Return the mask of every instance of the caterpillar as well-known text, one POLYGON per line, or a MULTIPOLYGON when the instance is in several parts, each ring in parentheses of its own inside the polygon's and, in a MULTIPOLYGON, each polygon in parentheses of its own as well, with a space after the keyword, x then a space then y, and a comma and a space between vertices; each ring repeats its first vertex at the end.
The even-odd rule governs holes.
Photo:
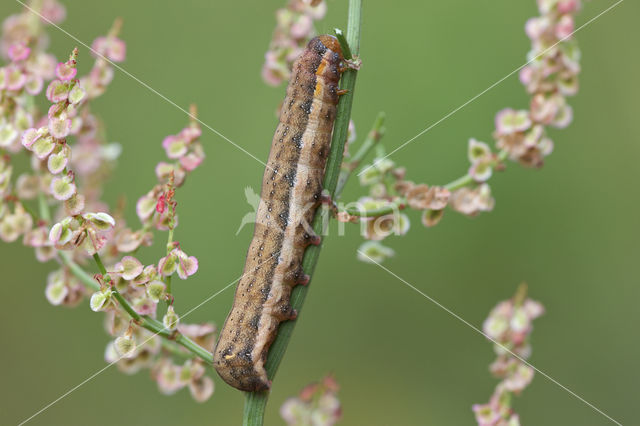
POLYGON ((253 237, 249 247, 243 274, 236 289, 233 305, 221 330, 214 352, 214 366, 221 378, 231 386, 244 391, 260 391, 268 389, 271 385, 264 366, 269 348, 276 336, 280 322, 296 319, 297 313, 290 305, 290 295, 294 286, 308 284, 309 278, 302 270, 302 260, 306 247, 311 244, 318 244, 320 239, 309 226, 321 201, 322 183, 340 91, 338 87, 344 58, 337 39, 329 35, 322 35, 312 39, 294 63, 263 178, 253 237))

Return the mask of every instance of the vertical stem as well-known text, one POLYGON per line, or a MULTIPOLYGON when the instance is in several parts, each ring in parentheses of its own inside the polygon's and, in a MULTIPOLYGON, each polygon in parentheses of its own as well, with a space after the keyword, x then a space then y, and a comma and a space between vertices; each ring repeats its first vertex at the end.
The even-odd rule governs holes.
MULTIPOLYGON (((337 108, 336 120, 334 126, 330 151, 326 166, 323 187, 336 200, 336 190, 340 174, 351 111, 357 74, 357 70, 349 69, 342 74, 339 88, 348 90, 346 94, 342 96, 337 108)), ((280 325, 277 336, 269 350, 265 366, 269 379, 273 380, 290 340, 294 328, 297 321, 287 321, 280 325)), ((242 423, 246 426, 262 426, 269 392, 246 392, 245 397, 245 405, 242 423)), ((359 54, 362 0, 349 0, 347 41, 354 56, 359 54)), ((308 247, 303 258, 302 266, 305 273, 312 277, 318 260, 322 244, 308 247)), ((300 314, 309 286, 296 286, 293 290, 291 297, 291 304, 300 314)), ((316 215, 312 224, 314 231, 319 235, 324 235, 325 213, 316 215)))
POLYGON ((38 200, 40 217, 48 223, 51 221, 51 217, 49 207, 47 203, 46 197, 44 193, 40 192, 38 195, 38 200))
MULTIPOLYGON (((168 208, 171 209, 169 224, 169 229, 166 247, 166 254, 168 257, 173 249, 173 241, 175 225, 175 213, 176 207, 175 202, 172 198, 169 203, 171 203, 168 208)), ((168 308, 173 302, 172 289, 172 276, 168 275, 165 279, 167 299, 166 302, 168 308)), ((169 189, 171 192, 174 185, 174 178, 173 171, 170 178, 169 189)))
POLYGON ((107 274, 106 268, 105 268, 101 259, 98 253, 95 253, 93 256, 95 262, 97 266, 100 273, 106 278, 107 274))
MULTIPOLYGON (((172 295, 171 282, 172 284, 172 277, 173 276, 169 275, 165 278, 166 290, 166 294, 170 296, 172 295)), ((166 302, 167 302, 167 306, 171 304, 171 298, 168 298, 166 302)))
POLYGON ((259 426, 263 425, 264 415, 269 394, 268 392, 247 392, 245 395, 245 402, 243 414, 243 426, 259 426))

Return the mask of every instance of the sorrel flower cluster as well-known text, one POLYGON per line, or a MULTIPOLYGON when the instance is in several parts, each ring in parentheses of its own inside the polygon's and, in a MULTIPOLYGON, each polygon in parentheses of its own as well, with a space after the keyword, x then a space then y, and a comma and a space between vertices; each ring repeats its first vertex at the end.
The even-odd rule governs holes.
MULTIPOLYGON (((177 224, 177 215, 175 215, 175 205, 173 201, 174 189, 183 185, 187 176, 200 165, 204 158, 204 152, 199 141, 201 130, 196 120, 192 119, 191 124, 176 135, 171 135, 165 138, 162 145, 170 162, 159 162, 155 170, 158 183, 146 194, 139 199, 136 205, 137 214, 144 227, 139 236, 142 240, 144 232, 154 226, 158 229, 172 231, 177 224)), ((195 107, 192 107, 191 115, 195 118, 195 107)))
POLYGON ((531 355, 531 347, 528 339, 533 329, 532 321, 544 313, 544 307, 539 303, 526 297, 526 285, 523 284, 512 299, 500 302, 490 313, 483 325, 483 332, 495 342, 494 349, 498 357, 490 366, 490 371, 501 380, 487 404, 477 404, 472 407, 479 426, 516 426, 520 424, 518 415, 514 413, 511 407, 512 396, 520 394, 530 383, 534 375, 534 370, 511 353, 525 360, 531 355))
POLYGON ((309 425, 318 426, 330 426, 335 424, 341 417, 341 404, 337 397, 339 387, 333 376, 327 376, 319 383, 314 383, 307 386, 303 389, 297 397, 288 398, 281 407, 280 414, 287 424, 291 426, 309 425))
POLYGON ((378 149, 377 158, 360 173, 360 184, 369 188, 369 196, 360 199, 357 206, 346 209, 339 219, 350 222, 365 222, 363 236, 368 240, 360 247, 358 256, 361 260, 379 262, 392 255, 394 251, 378 242, 390 235, 402 235, 409 229, 409 220, 407 216, 398 212, 408 206, 422 212, 422 223, 429 228, 439 222, 447 206, 460 213, 469 216, 492 210, 495 202, 487 182, 494 172, 505 169, 505 160, 509 159, 531 167, 541 167, 545 156, 551 154, 553 143, 546 132, 548 127, 563 128, 569 125, 572 119, 572 110, 565 98, 577 94, 580 52, 572 35, 574 28, 574 16, 581 7, 580 0, 537 0, 541 16, 530 19, 526 25, 526 32, 532 42, 532 48, 528 55, 529 63, 520 71, 520 79, 531 97, 529 110, 504 109, 496 114, 494 137, 497 153, 487 143, 471 138, 468 145, 468 156, 470 167, 466 175, 445 185, 439 186, 420 184, 405 180, 405 170, 396 166, 392 161, 385 157, 383 149, 378 149))
POLYGON ((546 134, 546 126, 561 128, 568 126, 572 120, 572 108, 567 104, 566 97, 577 94, 580 52, 572 36, 574 29, 574 15, 580 8, 580 0, 537 0, 541 16, 530 19, 526 25, 526 32, 532 42, 532 48, 528 56, 531 62, 521 69, 520 80, 532 97, 529 110, 516 111, 509 109, 502 110, 496 117, 496 129, 494 136, 498 148, 507 152, 509 158, 528 166, 541 167, 544 158, 552 151, 553 144, 546 134))
POLYGON ((151 368, 152 375, 163 393, 171 394, 187 386, 195 400, 201 402, 207 400, 214 391, 213 379, 204 375, 204 366, 201 360, 190 358, 189 354, 177 348, 164 348, 173 352, 160 351, 161 347, 169 344, 158 337, 158 323, 154 321, 159 311, 159 302, 166 302, 167 306, 161 322, 162 332, 169 332, 168 338, 173 340, 179 335, 193 339, 193 343, 209 350, 213 348, 215 333, 214 324, 183 324, 173 305, 174 299, 171 288, 171 277, 176 273, 183 281, 197 272, 198 260, 184 252, 179 243, 173 240, 174 231, 178 223, 175 196, 176 189, 183 185, 188 174, 201 164, 204 154, 199 139, 201 132, 192 109, 192 122, 177 135, 168 136, 162 144, 171 162, 161 162, 156 166, 157 184, 137 201, 136 210, 142 225, 140 229, 132 230, 120 219, 121 225, 115 229, 111 244, 107 252, 112 254, 129 253, 115 262, 101 277, 101 287, 91 297, 90 306, 95 311, 105 311, 109 313, 107 330, 114 336, 120 336, 106 347, 105 359, 109 362, 117 361, 120 369, 127 373, 135 372, 144 367, 151 368), (166 254, 154 264, 145 265, 133 255, 142 246, 152 245, 152 232, 154 228, 161 231, 168 231, 166 254), (114 324, 127 324, 127 318, 132 316, 126 308, 119 309, 125 303, 146 320, 146 328, 129 326, 122 335, 123 329, 114 324), (172 352, 189 359, 182 365, 175 364, 171 356, 172 352))
POLYGON ((323 18, 326 12, 326 3, 322 0, 289 0, 286 7, 278 10, 276 14, 277 24, 273 34, 269 49, 265 55, 265 62, 262 69, 262 78, 269 85, 276 86, 289 79, 293 62, 300 54, 307 43, 316 33, 312 22, 323 18))
MULTIPOLYGON (((35 215, 31 214, 25 201, 35 198, 41 186, 39 179, 29 174, 15 175, 13 159, 23 151, 21 134, 41 119, 33 100, 43 89, 45 81, 55 77, 56 58, 45 52, 49 41, 43 31, 44 22, 26 13, 9 16, 4 24, 0 46, 3 57, 9 61, 7 65, 0 67, 0 239, 6 242, 12 242, 23 236, 26 244, 36 247, 36 255, 41 262, 52 258, 52 252, 48 247, 48 229, 40 226, 35 215)), ((54 1, 42 2, 42 13, 53 21, 65 15, 64 8, 54 1)), ((37 158, 31 163, 34 169, 41 167, 37 158)))
POLYGON ((126 373, 134 373, 142 368, 149 368, 161 391, 169 394, 187 386, 196 401, 205 401, 213 393, 213 380, 205 375, 204 364, 197 356, 208 361, 217 330, 213 324, 184 324, 174 309, 170 282, 173 274, 184 280, 198 271, 198 259, 187 254, 173 237, 177 222, 175 191, 205 158, 199 139, 201 132, 195 118, 178 134, 167 137, 162 144, 169 160, 156 166, 157 185, 137 202, 136 209, 142 225, 135 230, 127 226, 122 213, 123 205, 112 211, 101 198, 103 186, 113 169, 121 150, 120 145, 107 142, 104 124, 90 110, 90 102, 105 92, 114 75, 113 63, 126 60, 126 43, 118 38, 122 21, 117 20, 107 36, 97 38, 91 46, 95 61, 88 75, 77 76, 78 49, 74 49, 67 61, 58 63, 53 56, 45 52, 48 39, 43 30, 46 20, 57 23, 65 18, 65 9, 54 0, 30 2, 28 9, 5 20, 0 47, 9 64, 0 68, 0 239, 9 243, 22 237, 23 244, 34 248, 36 257, 41 262, 55 260, 61 266, 47 277, 46 298, 53 305, 75 306, 85 301, 93 311, 105 311, 105 329, 115 339, 106 346, 105 359, 126 373), (143 264, 137 257, 141 248, 152 244, 154 228, 168 233, 165 255, 152 264, 143 264), (14 156, 29 155, 31 169, 15 176, 14 156), (36 97, 44 90, 46 81, 46 98, 50 103, 44 115, 38 111, 36 97), (99 273, 94 275, 84 269, 89 261, 95 261, 99 273), (160 310, 160 302, 165 302, 166 309, 160 310))

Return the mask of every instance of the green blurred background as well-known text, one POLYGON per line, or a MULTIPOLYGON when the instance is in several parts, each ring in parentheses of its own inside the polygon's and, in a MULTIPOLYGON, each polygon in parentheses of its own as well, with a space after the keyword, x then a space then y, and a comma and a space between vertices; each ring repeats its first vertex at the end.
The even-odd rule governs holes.
MULTIPOLYGON (((497 302, 511 296, 520 282, 528 281, 531 296, 544 304, 548 312, 534 324, 532 363, 624 424, 640 424, 637 411, 639 370, 638 194, 640 63, 637 53, 639 4, 628 0, 577 34, 583 54, 580 94, 571 100, 576 119, 568 129, 551 132, 557 148, 542 170, 527 170, 513 164, 491 181, 497 204, 493 212, 471 219, 449 212, 437 228, 423 229, 418 214, 411 215, 413 228, 407 236, 386 241, 398 252, 385 266, 478 327, 497 302)), ((473 425, 472 404, 486 402, 497 382, 487 370, 495 355, 488 341, 378 267, 355 261, 355 250, 360 242, 355 225, 345 238, 328 238, 305 307, 273 387, 266 424, 282 424, 277 410, 285 398, 331 371, 340 382, 345 425, 473 425)), ((268 88, 260 79, 260 70, 281 0, 241 3, 234 1, 66 1, 68 17, 61 27, 87 43, 108 30, 114 17, 122 16, 129 55, 123 67, 181 106, 198 103, 201 119, 261 159, 266 159, 276 120, 274 112, 285 88, 268 88)), ((353 112, 359 136, 364 136, 379 109, 387 113, 385 144, 391 150, 522 64, 530 44, 523 31, 524 22, 536 13, 535 0, 371 1, 365 3, 361 53, 364 65, 359 76, 353 112)), ((53 264, 37 264, 30 249, 2 243, 0 251, 4 296, 0 306, 1 336, 0 424, 17 424, 105 366, 103 354, 108 338, 102 327, 103 316, 90 311, 86 302, 74 310, 50 306, 44 297, 45 279, 53 264)), ((241 218, 249 209, 242 192, 245 186, 258 187, 264 169, 260 164, 206 129, 202 137, 208 158, 178 193, 180 224, 175 235, 187 252, 200 258, 200 270, 190 281, 175 283, 177 310, 183 312, 240 276, 251 231, 248 227, 235 236, 241 218)), ((127 377, 111 367, 32 420, 32 425, 194 424, 238 425, 244 398, 215 376, 217 390, 209 402, 197 405, 184 390, 170 398, 160 394, 145 372, 127 377)), ((122 142, 125 151, 105 196, 112 204, 123 193, 129 201, 128 219, 135 224, 134 202, 154 184, 153 165, 165 157, 159 143, 187 123, 186 115, 118 71, 112 86, 92 107, 107 123, 109 140, 122 142)), ((527 107, 528 97, 514 75, 393 156, 416 182, 445 183, 467 171, 466 147, 469 136, 489 141, 495 112, 504 107, 527 107)), ((606 425, 608 420, 539 374, 514 405, 524 425, 606 425)), ((192 313, 188 322, 211 320, 222 324, 234 294, 230 289, 192 313)), ((327 17, 318 24, 321 33, 346 24, 346 1, 329 0, 327 17)), ((78 43, 51 28, 53 52, 61 59, 78 43)), ((581 25, 614 2, 589 1, 577 21, 581 25)), ((0 17, 19 11, 20 4, 2 1, 0 17)), ((85 73, 91 63, 87 49, 80 48, 80 71, 85 73)), ((142 256, 148 263, 161 256, 161 243, 142 256)), ((361 191, 352 181, 343 199, 357 198, 361 191)))

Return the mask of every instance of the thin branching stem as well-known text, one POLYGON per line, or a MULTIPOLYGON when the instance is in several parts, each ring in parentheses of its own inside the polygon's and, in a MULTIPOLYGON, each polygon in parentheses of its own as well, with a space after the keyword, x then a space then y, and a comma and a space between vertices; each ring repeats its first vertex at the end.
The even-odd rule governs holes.
MULTIPOLYGON (((166 339, 173 345, 177 344, 183 347, 209 364, 213 363, 213 354, 186 336, 178 332, 173 332, 165 328, 163 324, 156 320, 148 316, 139 315, 115 287, 112 287, 113 295, 118 302, 121 308, 128 313, 131 318, 140 326, 166 339)), ((74 262, 70 254, 63 251, 58 251, 58 257, 61 263, 65 265, 88 289, 95 291, 100 291, 100 286, 93 276, 87 273, 81 266, 74 262)), ((51 218, 50 211, 45 196, 41 193, 39 197, 39 205, 40 215, 43 220, 50 222, 51 218)), ((98 267, 100 273, 106 278, 108 274, 100 257, 96 252, 94 259, 98 267)))
MULTIPOLYGON (((367 218, 376 217, 393 214, 399 210, 404 209, 407 203, 406 199, 402 197, 399 197, 385 205, 379 208, 366 210, 358 206, 349 206, 344 211, 352 216, 363 217, 367 218)), ((444 185, 443 188, 452 191, 474 183, 475 181, 471 174, 468 173, 444 185)), ((507 152, 503 150, 496 155, 496 164, 501 163, 507 158, 507 152)))
MULTIPOLYGON (((184 347, 195 355, 201 358, 210 365, 213 361, 213 354, 179 332, 169 330, 160 322, 146 315, 140 315, 135 310, 115 287, 111 287, 114 297, 120 305, 130 316, 137 324, 155 334, 167 339, 172 340, 184 347)), ((108 274, 97 252, 93 257, 100 272, 107 281, 108 274)))
MULTIPOLYGON (((213 354, 182 334, 177 332, 172 332, 165 328, 163 324, 151 317, 139 315, 122 295, 113 287, 114 297, 118 302, 121 308, 128 313, 131 318, 140 326, 164 338, 173 346, 180 345, 209 364, 211 364, 213 359, 213 354)), ((58 251, 58 257, 61 263, 65 265, 80 281, 84 286, 93 291, 100 291, 100 286, 96 280, 79 265, 74 261, 69 253, 62 251, 58 251)), ((39 200, 41 217, 48 221, 50 217, 50 213, 44 196, 41 196, 39 200)), ((97 253, 94 258, 101 274, 104 276, 108 275, 100 256, 97 253)))

